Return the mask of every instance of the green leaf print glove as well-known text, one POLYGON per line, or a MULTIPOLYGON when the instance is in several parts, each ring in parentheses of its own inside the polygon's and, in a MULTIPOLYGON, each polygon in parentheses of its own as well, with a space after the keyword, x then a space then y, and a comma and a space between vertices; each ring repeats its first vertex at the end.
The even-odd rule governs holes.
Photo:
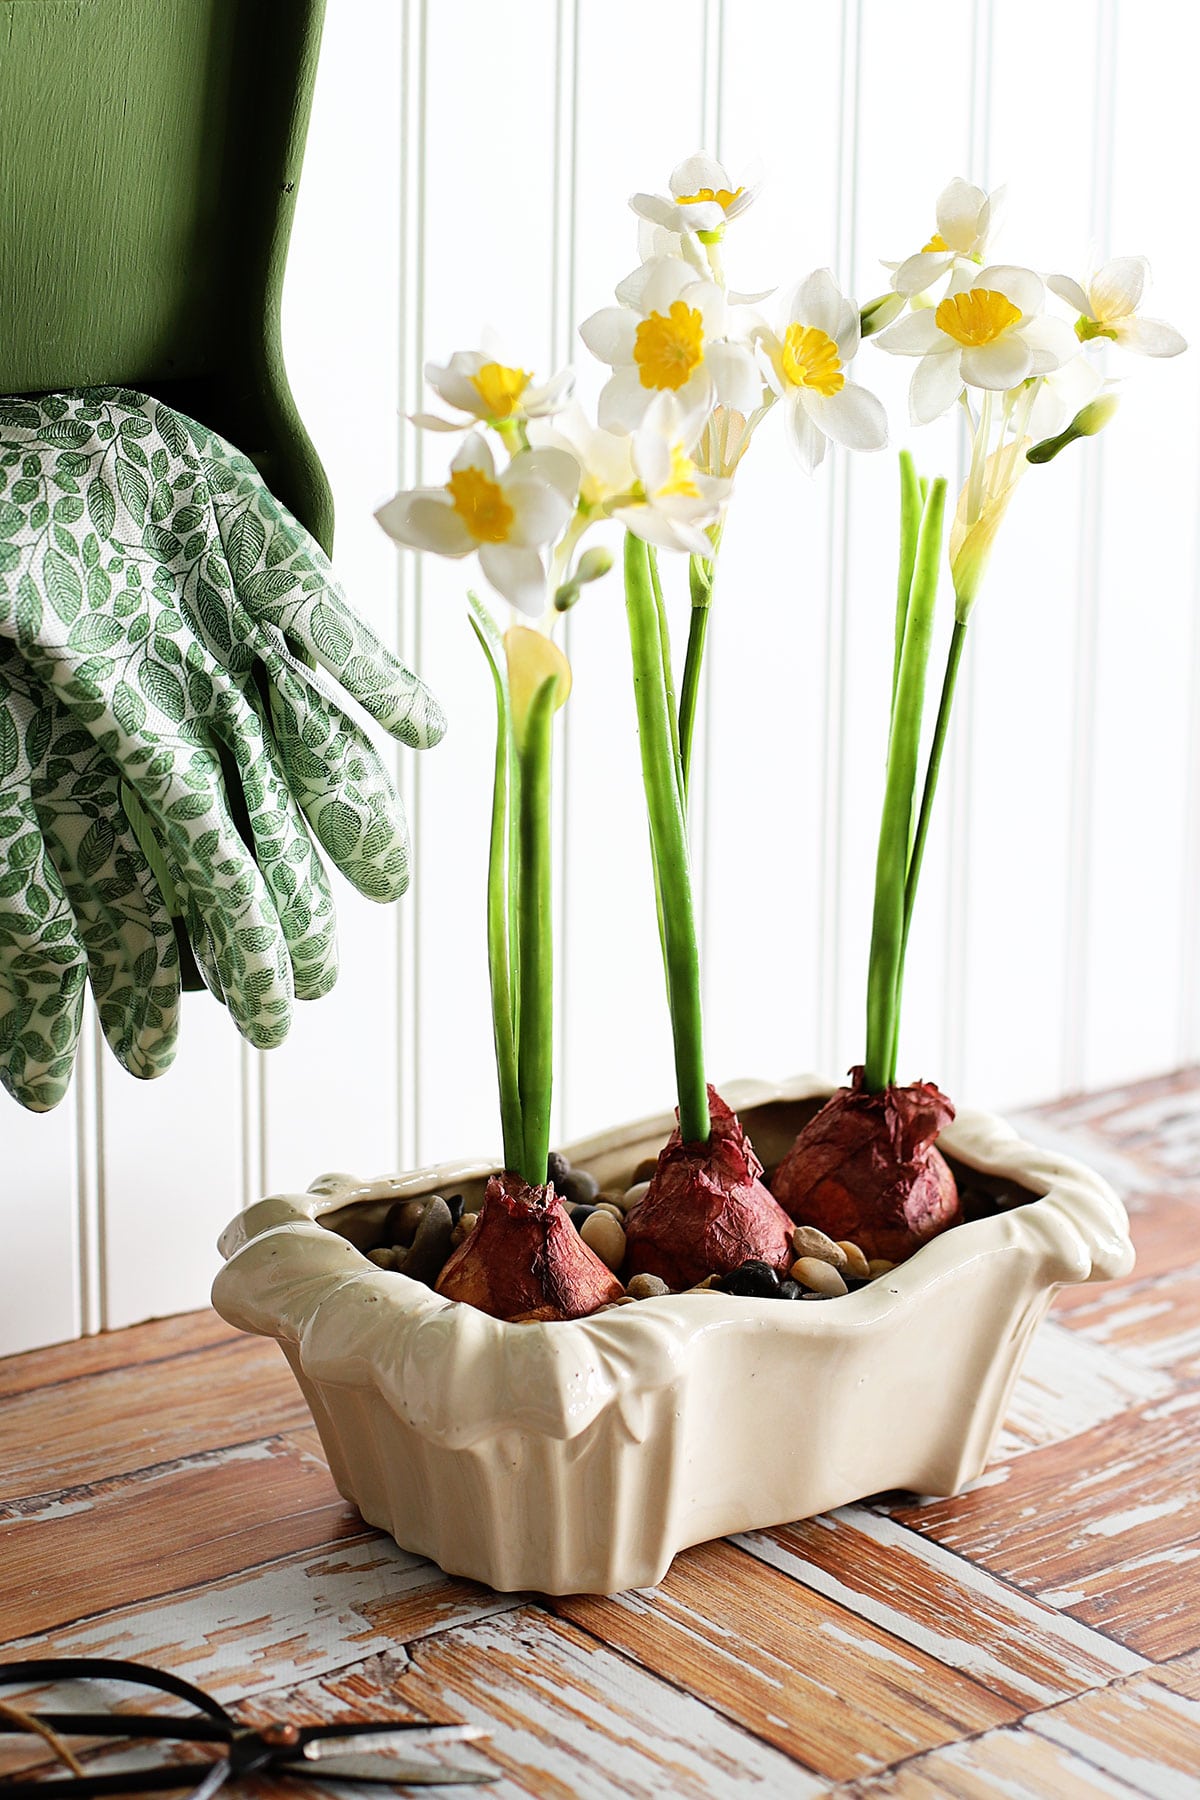
POLYGON ((348 607, 320 548, 266 491, 252 465, 215 435, 152 399, 118 388, 0 403, 0 630, 118 766, 149 821, 181 906, 201 971, 252 1043, 269 1048, 287 1035, 292 998, 324 994, 337 976, 332 899, 305 817, 333 860, 362 891, 380 900, 397 898, 408 882, 408 837, 401 800, 377 750, 303 658, 317 661, 393 735, 416 748, 437 742, 445 723, 429 691, 348 607), (251 853, 236 825, 229 791, 243 800, 251 853))
POLYGON ((13 646, 0 642, 0 986, 0 1082, 22 1105, 39 1112, 58 1104, 69 1084, 82 1017, 83 973, 87 967, 105 1036, 128 1071, 145 1079, 163 1072, 174 1056, 179 994, 178 954, 171 918, 119 802, 120 774, 91 736, 56 699, 31 681, 13 646))

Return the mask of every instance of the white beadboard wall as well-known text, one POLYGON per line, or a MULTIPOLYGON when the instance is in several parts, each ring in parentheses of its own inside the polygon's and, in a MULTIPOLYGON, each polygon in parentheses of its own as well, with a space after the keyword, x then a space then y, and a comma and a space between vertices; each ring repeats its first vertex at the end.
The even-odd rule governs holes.
MULTIPOLYGON (((1158 310, 1196 339, 1200 249, 1184 199, 1193 158, 1194 68, 1168 0, 1043 0, 1035 15, 989 1, 839 0, 818 7, 757 0, 338 0, 330 6, 285 301, 292 382, 338 499, 337 564, 352 598, 437 688, 453 722, 443 747, 399 762, 417 843, 415 888, 397 909, 377 908, 338 884, 343 973, 332 997, 301 1012, 288 1045, 267 1059, 247 1051, 207 995, 189 997, 175 1070, 148 1088, 126 1079, 89 1031, 73 1096, 48 1118, 0 1111, 0 1353, 204 1304, 220 1226, 247 1200, 338 1166, 369 1172, 491 1147, 498 1139, 486 999, 483 888, 492 727, 489 680, 462 613, 463 568, 397 556, 371 516, 398 483, 439 477, 445 441, 420 441, 403 416, 419 402, 422 366, 496 326, 525 365, 545 369, 574 355, 573 327, 636 261, 629 192, 662 184, 675 160, 704 144, 738 169, 761 157, 771 184, 726 249, 739 286, 765 286, 827 263, 862 297, 884 286, 877 258, 904 255, 931 230, 933 198, 953 173, 1010 187, 1006 255, 1073 272, 1110 253, 1152 253, 1158 310)), ((911 957, 902 1070, 935 1077, 960 1099, 1002 1107, 1156 1071, 1200 1057, 1200 638, 1196 626, 1200 356, 1137 367, 1116 430, 1026 482, 980 604, 911 957)), ((713 1075, 846 1068, 858 1055, 890 651, 895 457, 832 461, 808 483, 769 430, 746 464, 722 559, 701 745, 696 825, 713 1075)), ((619 589, 612 580, 569 619, 576 682, 560 755, 559 1132, 567 1137, 670 1102, 671 1077, 619 589)), ((901 444, 908 364, 865 349, 859 372, 888 399, 901 444)), ((949 426, 916 437, 925 468, 960 468, 961 448, 949 426)), ((582 354, 581 387, 593 396, 601 374, 582 354)))

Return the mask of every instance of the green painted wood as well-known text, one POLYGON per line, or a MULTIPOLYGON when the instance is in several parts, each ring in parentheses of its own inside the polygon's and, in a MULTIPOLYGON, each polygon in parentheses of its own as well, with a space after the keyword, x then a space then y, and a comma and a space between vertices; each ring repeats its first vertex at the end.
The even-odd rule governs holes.
POLYGON ((0 394, 32 393, 114 382, 148 392, 218 431, 253 460, 267 484, 329 551, 334 514, 328 482, 297 412, 284 369, 280 333, 281 289, 320 40, 325 0, 0 0, 0 394))

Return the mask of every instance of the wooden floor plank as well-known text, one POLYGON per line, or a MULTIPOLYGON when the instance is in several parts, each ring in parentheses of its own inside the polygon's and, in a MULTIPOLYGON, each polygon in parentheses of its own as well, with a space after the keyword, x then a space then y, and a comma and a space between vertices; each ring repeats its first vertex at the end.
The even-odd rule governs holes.
POLYGON ((1116 1779, 1062 1746, 1049 1741, 1024 1727, 998 1730, 923 1756, 870 1780, 833 1790, 840 1800, 1145 1800, 1145 1790, 1116 1779))
POLYGON ((973 1678, 1023 1712, 1105 1684, 1146 1666, 1143 1658, 994 1577, 888 1517, 858 1506, 816 1519, 738 1538, 737 1542, 751 1554, 866 1619, 941 1664, 973 1678))
POLYGON ((241 1335, 209 1309, 96 1335, 0 1359, 0 1399, 64 1381, 76 1381, 115 1369, 158 1361, 237 1341, 241 1335))
POLYGON ((1156 1661, 1178 1656, 1200 1644, 1200 1391, 1192 1389, 1120 1415, 1080 1437, 1031 1452, 1009 1464, 1004 1482, 946 1501, 896 1508, 893 1516, 973 1562, 1031 1592, 1156 1661))
POLYGON ((107 1370, 83 1382, 68 1381, 18 1394, 0 1403, 0 1502, 60 1494, 116 1476, 256 1439, 309 1422, 308 1410, 286 1363, 274 1342, 241 1336, 192 1354, 107 1370))
POLYGON ((926 1653, 724 1542, 695 1547, 677 1558, 660 1588, 604 1598, 581 1596, 553 1600, 554 1610, 644 1665, 666 1675, 765 1740, 791 1752, 816 1773, 843 1780, 923 1749, 1019 1716, 1023 1708, 926 1653))

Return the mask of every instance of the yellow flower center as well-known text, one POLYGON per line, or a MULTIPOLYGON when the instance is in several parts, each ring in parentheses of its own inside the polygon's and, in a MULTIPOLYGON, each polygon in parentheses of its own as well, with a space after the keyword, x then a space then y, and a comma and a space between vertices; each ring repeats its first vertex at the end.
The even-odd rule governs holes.
POLYGON ((940 233, 935 232, 930 239, 922 248, 923 253, 935 252, 940 253, 946 252, 949 248, 940 233))
POLYGON ((703 361, 703 321, 699 311, 689 307, 680 299, 671 304, 667 314, 653 312, 638 325, 635 338, 634 359, 639 368, 641 385, 646 388, 677 390, 685 384, 692 372, 703 361))
POLYGON ((824 396, 830 396, 839 392, 845 384, 845 378, 835 342, 819 328, 792 323, 786 328, 781 359, 784 376, 794 386, 812 389, 824 396))
POLYGON ((499 483, 488 477, 481 468, 468 467, 453 472, 446 488, 453 498, 454 508, 476 540, 496 544, 505 542, 514 519, 513 509, 505 499, 499 483))
POLYGON ((969 292, 948 296, 941 301, 935 310, 935 322, 940 329, 964 347, 982 347, 995 341, 1022 318, 1022 312, 1003 294, 994 290, 973 288, 969 292))
POLYGON ((529 372, 490 362, 481 366, 477 373, 469 378, 479 395, 490 419, 503 420, 511 417, 531 379, 529 372))
POLYGON ((703 188, 690 195, 675 197, 676 204, 682 206, 706 202, 717 202, 725 212, 744 191, 744 187, 740 186, 736 190, 703 188))
POLYGON ((700 492, 696 481, 697 471, 695 462, 689 457, 679 442, 672 445, 670 453, 670 471, 668 479, 659 490, 659 497, 674 496, 689 498, 700 498, 700 492))

